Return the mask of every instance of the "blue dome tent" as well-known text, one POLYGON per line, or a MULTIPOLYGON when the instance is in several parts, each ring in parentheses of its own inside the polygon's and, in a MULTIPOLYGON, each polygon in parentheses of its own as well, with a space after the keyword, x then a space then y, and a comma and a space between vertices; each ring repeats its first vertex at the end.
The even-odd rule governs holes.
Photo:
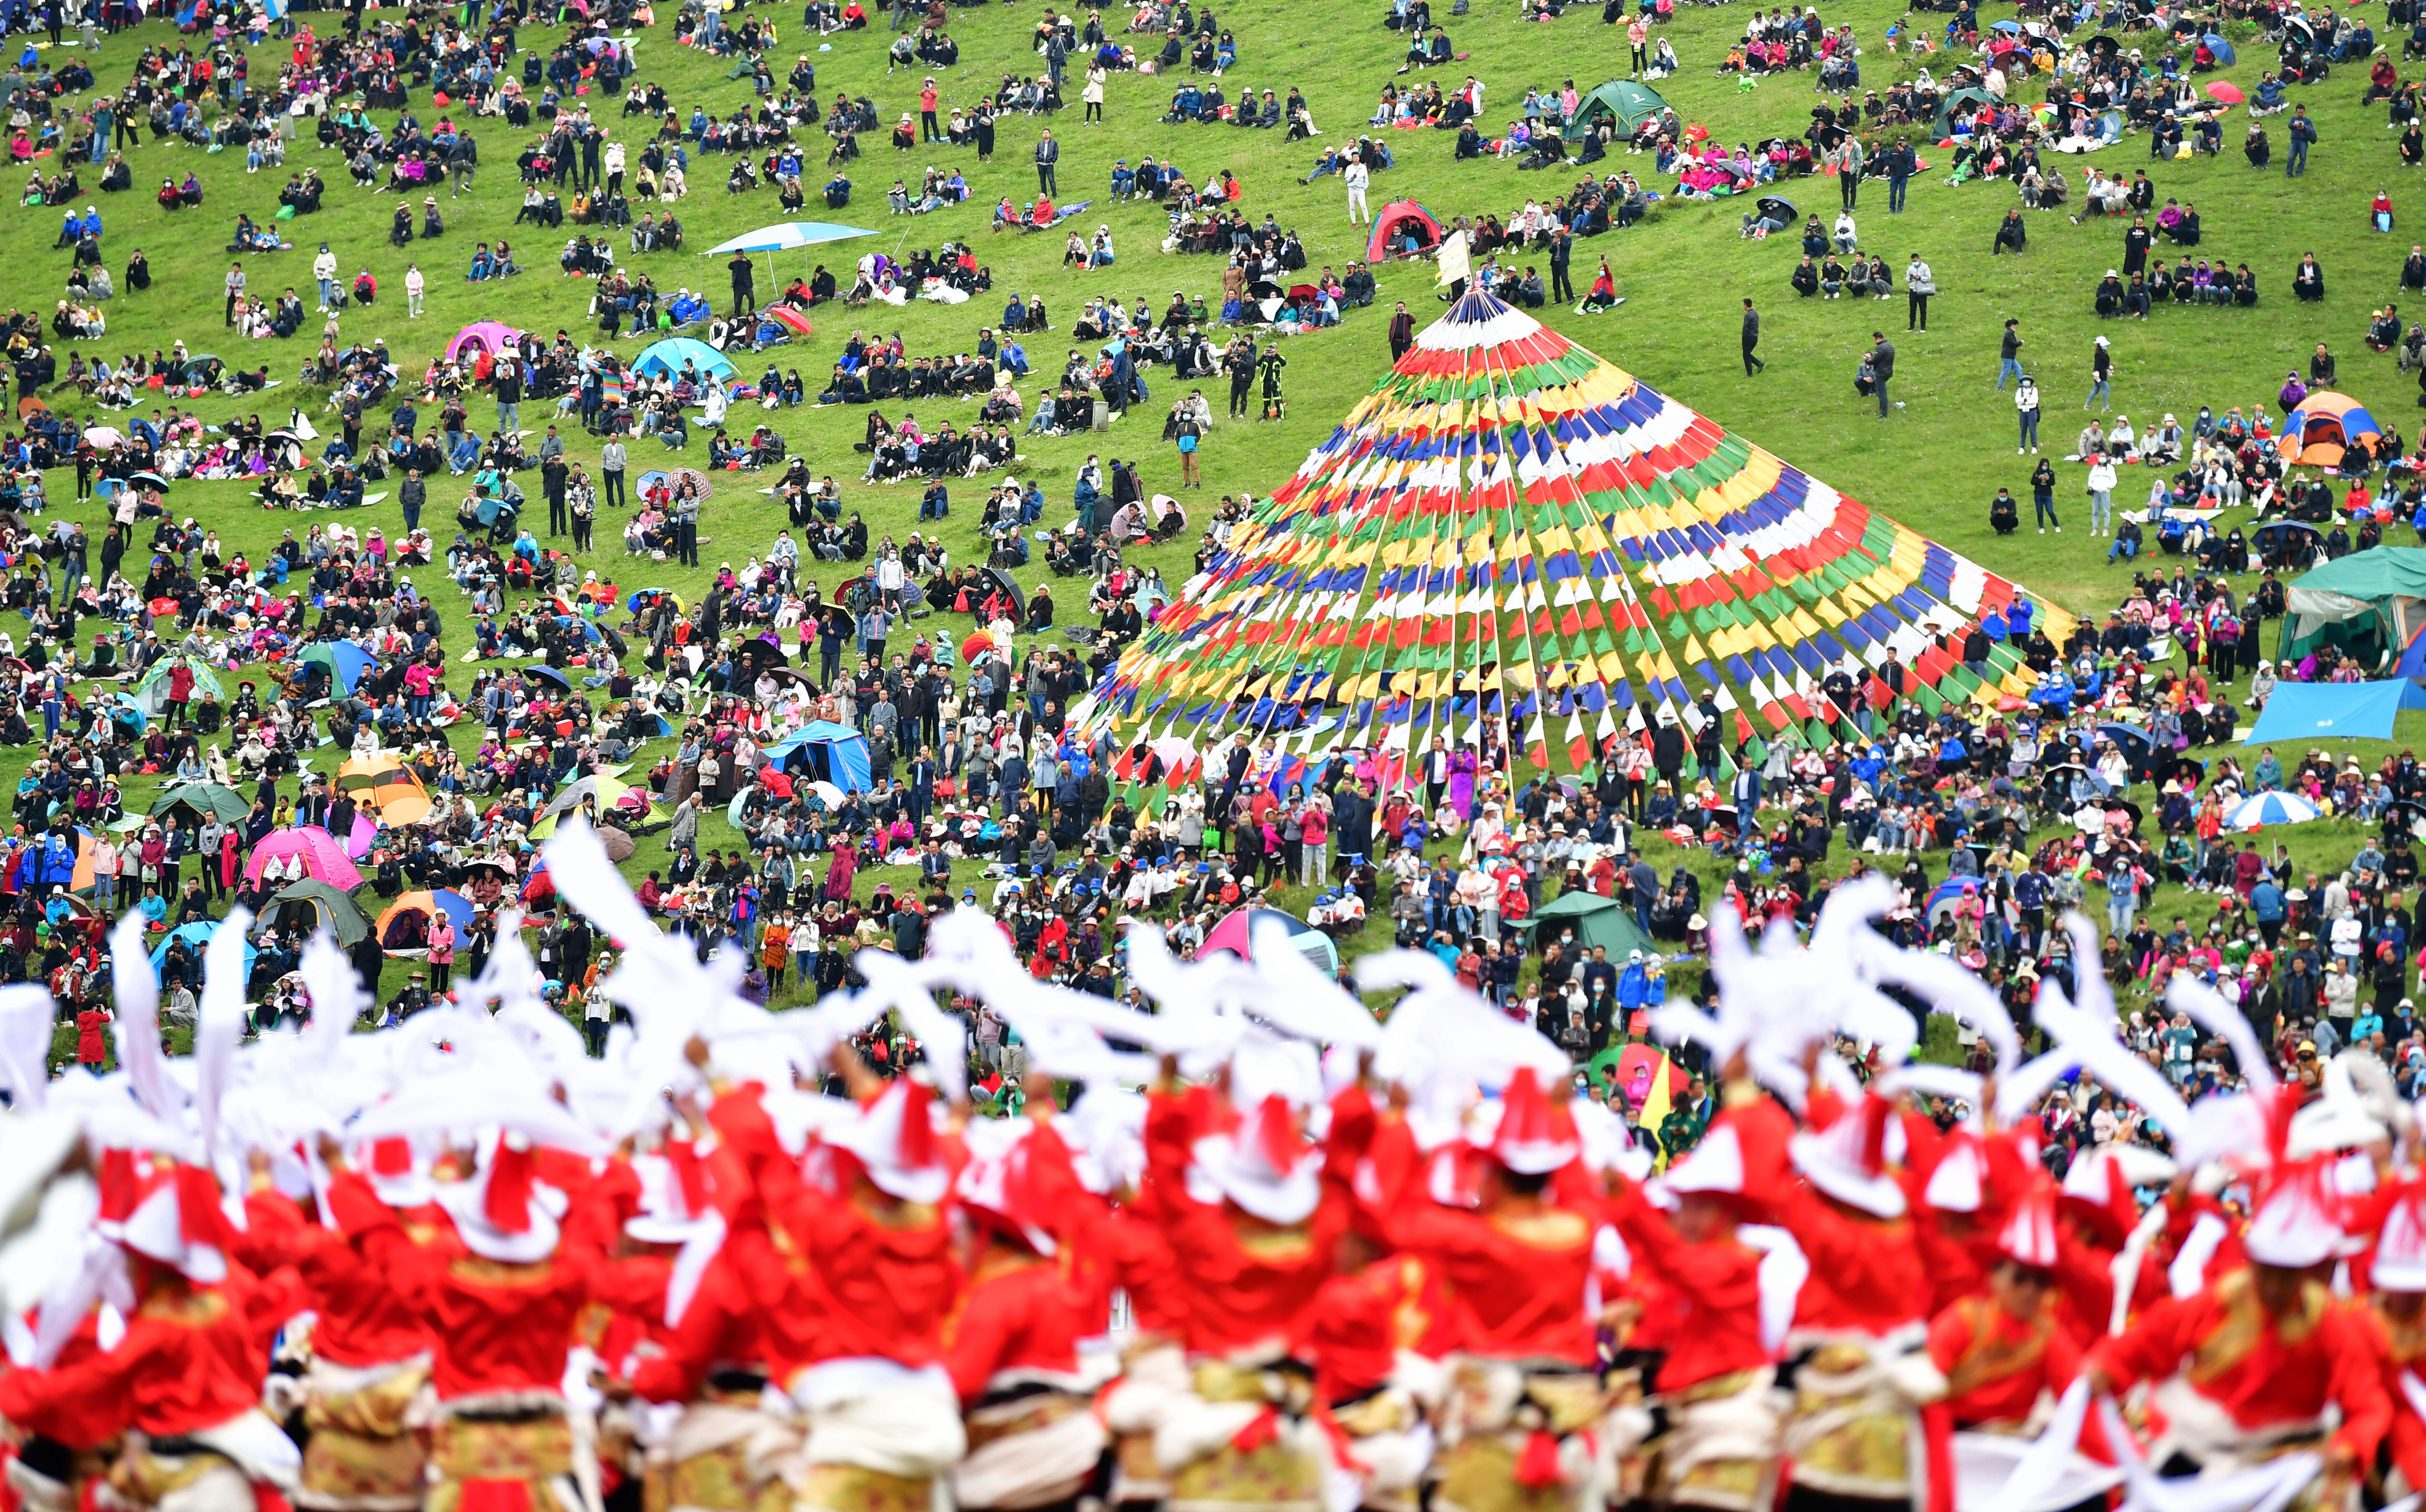
POLYGON ((867 791, 872 786, 870 755, 865 739, 853 728, 831 721, 814 721, 767 751, 771 763, 782 770, 815 780, 830 781, 847 793, 867 791))
POLYGON ((678 373, 686 361, 691 362, 702 375, 717 378, 730 378, 737 376, 737 369, 731 360, 706 343, 688 337, 672 337, 656 342, 644 350, 633 363, 633 372, 640 374, 662 371, 671 377, 678 373))

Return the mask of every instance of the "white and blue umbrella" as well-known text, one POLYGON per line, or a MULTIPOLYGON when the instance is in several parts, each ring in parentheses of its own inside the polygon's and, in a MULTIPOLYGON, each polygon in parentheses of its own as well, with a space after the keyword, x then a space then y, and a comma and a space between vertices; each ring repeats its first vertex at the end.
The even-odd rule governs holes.
POLYGON ((763 227, 728 240, 708 249, 706 255, 741 251, 752 253, 790 249, 827 242, 875 234, 875 231, 825 222, 789 222, 763 227))
POLYGON ((707 249, 703 256, 739 252, 746 254, 768 253, 769 277, 773 278, 774 252, 875 234, 875 231, 825 222, 789 222, 766 226, 733 238, 707 249))
POLYGON ((2313 804, 2295 795, 2283 792, 2265 792, 2251 796, 2235 806, 2225 819, 2226 828, 2235 831, 2248 831, 2270 826, 2304 823, 2321 818, 2321 811, 2313 804))

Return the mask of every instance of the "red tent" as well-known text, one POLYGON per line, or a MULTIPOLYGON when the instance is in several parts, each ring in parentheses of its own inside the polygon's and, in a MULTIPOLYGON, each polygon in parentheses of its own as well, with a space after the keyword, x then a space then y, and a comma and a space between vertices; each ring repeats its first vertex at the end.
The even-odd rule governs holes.
POLYGON ((1421 242, 1420 251, 1428 252, 1439 245, 1445 234, 1442 225, 1426 210, 1414 201, 1399 201, 1385 205, 1374 220, 1367 259, 1368 264, 1378 264, 1396 254, 1393 246, 1407 234, 1414 233, 1421 242))

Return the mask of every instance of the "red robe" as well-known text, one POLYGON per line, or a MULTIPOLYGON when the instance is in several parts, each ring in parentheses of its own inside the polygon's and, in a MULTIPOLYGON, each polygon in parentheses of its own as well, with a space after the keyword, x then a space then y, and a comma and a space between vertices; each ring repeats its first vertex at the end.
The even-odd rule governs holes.
POLYGON ((435 1343, 432 1382, 442 1401, 503 1393, 554 1393, 560 1390, 571 1344, 583 1311, 593 1299, 618 1306, 645 1307, 650 1299, 647 1272, 619 1270, 595 1249, 574 1240, 576 1225, 569 1214, 564 1237, 552 1256, 534 1263, 514 1265, 471 1254, 450 1228, 418 1243, 358 1172, 344 1171, 331 1182, 329 1206, 372 1272, 382 1277, 429 1330, 435 1343))
POLYGON ((2078 1370, 2082 1352, 2050 1304, 2029 1323, 2015 1318, 1983 1295, 1965 1296, 1940 1312, 1930 1327, 1930 1357, 1949 1380, 1948 1404, 1955 1427, 1969 1428, 1988 1424, 2018 1425, 2030 1417, 2042 1391, 2061 1394, 2078 1370))
MULTIPOLYGON (((217 1426, 258 1407, 268 1365, 267 1346, 278 1324, 291 1313, 292 1295, 264 1285, 233 1265, 224 1283, 204 1286, 159 1270, 126 1323, 126 1333, 115 1349, 44 1370, 11 1370, 0 1375, 0 1416, 21 1424, 50 1424, 73 1430, 95 1403, 122 1405, 134 1425, 154 1438, 175 1438, 217 1426)), ((154 1268, 138 1258, 137 1271, 154 1268)))
POLYGON ((1333 1274, 1333 1253, 1347 1224, 1349 1197, 1335 1181, 1326 1181, 1322 1199, 1305 1221, 1290 1227, 1266 1223, 1228 1204, 1202 1202, 1189 1192, 1187 1178, 1193 1140, 1209 1120, 1212 1093, 1199 1086, 1180 1093, 1152 1091, 1145 1134, 1148 1178, 1156 1189, 1155 1209, 1173 1257, 1175 1283, 1187 1309, 1182 1334, 1189 1353, 1225 1357, 1286 1341, 1300 1314, 1333 1274))
POLYGON ((1646 1338, 1657 1337, 1668 1351, 1657 1380, 1661 1393, 1679 1392, 1708 1379, 1771 1363, 1775 1357, 1761 1340, 1758 1273, 1762 1256, 1732 1236, 1698 1244, 1685 1242, 1662 1213, 1632 1190, 1612 1206, 1611 1215, 1641 1273, 1653 1283, 1637 1292, 1646 1309, 1642 1326, 1646 1338))
POLYGON ((2363 1316, 2336 1302, 2319 1281, 2305 1284, 2297 1312, 2279 1318, 2259 1305, 2251 1269, 2233 1271, 2189 1299, 2166 1299, 2146 1310, 2122 1336, 2102 1340, 2091 1350, 2090 1362, 2104 1369, 2118 1393, 2140 1382, 2160 1383, 2178 1373, 2193 1391, 2222 1408, 2240 1428, 2257 1433, 2320 1417, 2328 1403, 2339 1404, 2344 1418, 2334 1441, 2369 1465, 2391 1421, 2376 1353, 2369 1346, 2363 1316))

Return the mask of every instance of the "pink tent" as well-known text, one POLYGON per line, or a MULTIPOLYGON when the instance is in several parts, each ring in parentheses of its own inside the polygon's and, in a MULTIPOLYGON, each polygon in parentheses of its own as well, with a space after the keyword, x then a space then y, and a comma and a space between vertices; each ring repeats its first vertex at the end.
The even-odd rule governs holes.
POLYGON ((306 877, 349 892, 360 885, 364 879, 339 842, 326 830, 315 827, 299 827, 271 832, 254 847, 244 871, 248 880, 258 881, 269 861, 279 861, 291 870, 292 860, 300 857, 306 877))
POLYGON ((493 355, 513 345, 521 334, 513 328, 495 321, 478 321, 466 326, 451 340, 445 350, 445 357, 450 361, 459 357, 467 347, 476 346, 484 348, 493 355))

